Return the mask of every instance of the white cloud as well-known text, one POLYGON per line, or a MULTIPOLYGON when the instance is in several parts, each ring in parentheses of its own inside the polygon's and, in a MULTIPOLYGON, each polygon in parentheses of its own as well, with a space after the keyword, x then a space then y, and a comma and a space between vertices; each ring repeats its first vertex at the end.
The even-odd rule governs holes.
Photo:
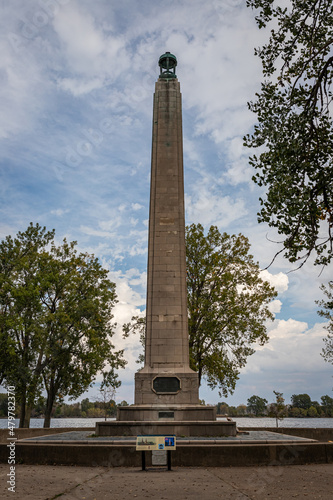
POLYGON ((201 187, 198 186, 196 194, 186 196, 186 203, 185 201, 187 223, 200 223, 205 226, 213 224, 221 228, 225 228, 238 219, 246 215, 247 211, 244 201, 240 199, 234 200, 228 196, 214 195, 209 188, 201 187))
POLYGON ((2 104, 0 115, 0 140, 10 137, 10 135, 29 130, 33 127, 37 127, 36 116, 40 116, 42 111, 45 97, 48 91, 48 83, 43 76, 41 65, 29 51, 26 46, 21 46, 19 53, 14 52, 4 36, 0 41, 0 49, 2 54, 0 66, 0 96, 2 104))
POLYGON ((140 210, 145 207, 142 206, 144 205, 142 205, 138 203, 132 203, 132 205, 131 205, 133 210, 136 211, 140 210))
POLYGON ((227 142, 225 149, 227 150, 228 160, 226 167, 226 171, 222 175, 230 184, 235 185, 246 182, 252 187, 252 183, 251 181, 253 173, 253 169, 249 165, 248 156, 249 158, 249 151, 243 147, 243 142, 242 137, 235 137, 227 142))
POLYGON ((242 373, 251 373, 254 368, 257 371, 259 367, 262 374, 268 370, 272 373, 294 373, 305 370, 309 373, 318 371, 324 368, 324 361, 320 354, 323 344, 322 340, 325 334, 324 328, 325 323, 316 323, 314 327, 309 329, 307 323, 298 321, 291 318, 287 320, 276 320, 269 329, 269 342, 264 346, 257 348, 257 352, 250 358, 247 365, 242 371, 242 373))
POLYGON ((267 270, 262 270, 260 273, 261 278, 264 280, 269 282, 276 290, 279 294, 284 292, 288 289, 289 279, 287 275, 285 273, 281 272, 274 274, 271 273, 267 270))
POLYGON ((53 25, 63 47, 63 52, 67 60, 68 70, 79 73, 82 77, 86 77, 90 80, 89 91, 93 88, 93 81, 96 89, 102 85, 100 79, 96 79, 97 74, 102 78, 107 78, 113 80, 123 69, 129 65, 129 61, 126 52, 124 51, 125 43, 124 37, 120 35, 116 36, 110 33, 106 33, 100 24, 100 20, 94 19, 93 13, 77 2, 73 0, 55 14, 53 25))
POLYGON ((66 78, 58 79, 57 83, 60 88, 65 91, 72 93, 75 97, 90 93, 91 91, 102 88, 104 83, 102 79, 95 78, 84 80, 78 78, 66 78))
POLYGON ((108 231, 106 231, 90 228, 92 227, 84 226, 83 225, 80 227, 80 231, 85 234, 93 236, 97 236, 110 239, 114 237, 115 237, 115 233, 112 233, 108 231))
POLYGON ((55 210, 51 210, 51 212, 50 213, 59 217, 61 217, 70 211, 68 210, 70 209, 57 209, 55 210))
POLYGON ((273 314, 280 313, 281 309, 282 303, 280 300, 276 299, 269 303, 268 307, 269 309, 273 314))

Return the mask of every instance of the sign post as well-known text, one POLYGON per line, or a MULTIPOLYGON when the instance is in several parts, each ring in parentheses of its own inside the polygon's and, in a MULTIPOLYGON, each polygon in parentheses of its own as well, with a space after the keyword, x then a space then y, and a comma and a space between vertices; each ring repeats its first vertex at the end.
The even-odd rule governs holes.
POLYGON ((171 451, 176 449, 176 436, 154 435, 144 435, 142 436, 137 436, 136 445, 136 450, 142 452, 142 470, 146 470, 146 461, 145 452, 148 451, 163 450, 167 451, 167 470, 171 470, 171 451))

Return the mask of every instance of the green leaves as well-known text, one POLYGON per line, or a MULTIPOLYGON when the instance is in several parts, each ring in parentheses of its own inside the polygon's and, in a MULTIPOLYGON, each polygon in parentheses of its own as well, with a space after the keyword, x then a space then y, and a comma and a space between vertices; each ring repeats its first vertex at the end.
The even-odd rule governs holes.
POLYGON ((220 233, 217 227, 211 226, 206 237, 202 225, 193 224, 186 228, 187 283, 188 299, 189 337, 191 368, 199 372, 199 381, 203 376, 212 388, 218 386, 221 394, 226 395, 233 392, 237 381, 240 369, 245 366, 247 357, 255 352, 252 346, 256 343, 263 345, 268 339, 266 332, 266 321, 273 318, 268 308, 268 304, 276 295, 274 289, 260 278, 260 269, 249 253, 250 247, 248 239, 242 235, 231 235, 220 233))
POLYGON ((87 389, 95 378, 98 371, 109 365, 111 371, 125 365, 122 351, 115 352, 111 340, 114 330, 112 310, 116 302, 115 284, 108 279, 108 271, 102 268, 95 256, 85 253, 76 253, 76 242, 69 243, 65 240, 58 248, 53 241, 54 231, 48 232, 39 225, 31 224, 25 232, 19 232, 15 239, 8 236, 0 245, 0 344, 3 349, 0 364, 1 378, 17 387, 17 395, 21 398, 23 407, 33 405, 43 386, 48 393, 47 409, 50 415, 54 401, 58 394, 77 397, 87 389))
POLYGON ((245 137, 245 145, 251 148, 263 148, 262 154, 251 157, 250 164, 258 170, 253 179, 258 185, 267 187, 266 198, 262 200, 262 208, 258 216, 259 222, 265 222, 276 229, 283 239, 284 255, 292 262, 300 261, 301 266, 313 252, 316 257, 315 264, 326 265, 332 260, 333 248, 332 232, 333 224, 333 170, 332 166, 333 132, 331 111, 333 67, 333 57, 331 51, 333 40, 333 8, 331 0, 292 0, 290 9, 275 8, 275 0, 252 0, 247 2, 248 6, 259 9, 259 14, 256 18, 259 28, 264 27, 274 18, 278 24, 278 30, 271 30, 269 42, 255 53, 262 59, 264 80, 256 101, 249 103, 249 107, 257 116, 258 122, 252 134, 245 137))
POLYGON ((283 393, 281 393, 277 391, 273 391, 276 397, 276 402, 269 405, 267 409, 268 409, 268 416, 270 417, 274 417, 276 420, 276 427, 278 427, 278 421, 283 419, 288 413, 288 409, 286 405, 285 404, 285 400, 283 397, 283 393))
POLYGON ((247 400, 247 408, 248 412, 253 414, 257 417, 262 416, 266 414, 266 408, 268 401, 265 399, 255 395, 254 395, 247 400))
POLYGON ((321 316, 325 318, 329 321, 327 326, 325 328, 328 332, 328 334, 324 340, 325 345, 322 351, 321 355, 323 356, 324 360, 333 364, 333 281, 329 281, 327 287, 324 285, 321 286, 321 290, 323 291, 326 296, 327 300, 316 301, 316 304, 323 308, 317 312, 321 316))

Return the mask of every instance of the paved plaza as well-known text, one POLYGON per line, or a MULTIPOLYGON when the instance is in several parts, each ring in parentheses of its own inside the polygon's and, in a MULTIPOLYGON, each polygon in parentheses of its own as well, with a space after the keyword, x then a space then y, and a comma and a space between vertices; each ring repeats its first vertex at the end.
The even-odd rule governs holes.
MULTIPOLYGON (((303 442, 316 441, 310 439, 267 431, 254 431, 240 432, 237 436, 216 437, 212 438, 202 437, 177 437, 177 443, 182 444, 216 444, 231 443, 238 444, 285 442, 303 442)), ((97 437, 90 431, 71 431, 69 432, 59 433, 51 435, 34 437, 23 440, 36 443, 47 442, 65 443, 70 442, 77 444, 94 444, 98 443, 103 444, 111 443, 120 444, 135 444, 136 440, 133 436, 127 437, 120 436, 120 437, 101 436, 97 437)))
POLYGON ((289 500, 293 499, 332 500, 333 466, 329 464, 318 465, 253 467, 211 468, 201 468, 177 467, 170 471, 159 469, 143 471, 137 468, 120 468, 16 465, 16 493, 7 492, 6 475, 8 471, 8 465, 0 464, 1 485, 0 496, 1 500, 54 500, 60 498, 64 500, 134 500, 154 499, 191 500, 206 500, 222 498, 226 500, 289 500))

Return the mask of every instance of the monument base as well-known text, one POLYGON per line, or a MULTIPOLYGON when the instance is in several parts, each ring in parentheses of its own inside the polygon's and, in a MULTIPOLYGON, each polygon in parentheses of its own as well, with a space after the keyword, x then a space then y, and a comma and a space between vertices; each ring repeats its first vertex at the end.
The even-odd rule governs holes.
POLYGON ((216 407, 212 407, 200 405, 174 405, 160 404, 158 405, 137 405, 118 407, 117 412, 117 421, 133 421, 137 422, 162 421, 216 421, 216 407))
POLYGON ((217 437, 236 436, 236 422, 230 421, 165 421, 148 421, 144 422, 130 421, 122 421, 96 422, 96 430, 95 432, 97 436, 129 436, 152 435, 174 435, 178 437, 217 437))

